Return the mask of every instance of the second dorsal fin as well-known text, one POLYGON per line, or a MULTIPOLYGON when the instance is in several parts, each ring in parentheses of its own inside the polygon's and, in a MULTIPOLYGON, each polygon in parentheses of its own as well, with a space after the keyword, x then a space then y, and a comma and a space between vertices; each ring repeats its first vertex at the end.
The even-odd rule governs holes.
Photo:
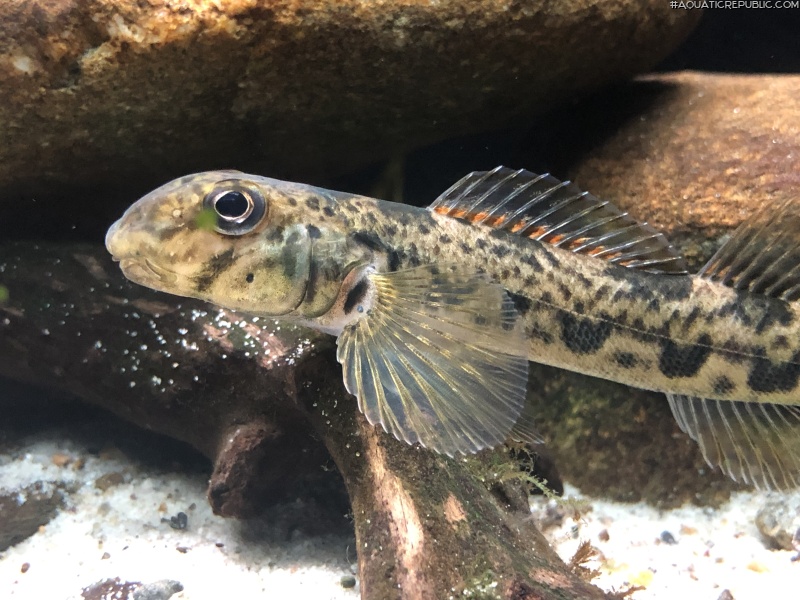
POLYGON ((739 290, 744 290, 792 302, 800 300, 800 201, 790 199, 757 212, 740 226, 703 268, 698 275, 739 290))
POLYGON ((579 253, 593 256, 624 266, 652 272, 679 274, 687 274, 683 258, 669 243, 664 236, 645 224, 641 224, 610 203, 581 190, 569 181, 562 182, 547 174, 540 175, 527 171, 498 167, 490 171, 469 173, 436 199, 428 209, 436 213, 503 230, 579 253))

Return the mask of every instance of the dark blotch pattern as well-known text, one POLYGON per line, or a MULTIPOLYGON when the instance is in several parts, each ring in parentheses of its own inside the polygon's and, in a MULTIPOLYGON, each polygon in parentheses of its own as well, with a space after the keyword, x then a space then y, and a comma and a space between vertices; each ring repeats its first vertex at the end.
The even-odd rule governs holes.
POLYGON ((735 385, 731 379, 723 375, 715 379, 713 383, 713 390, 715 394, 724 395, 731 393, 735 389, 735 385))
POLYGON ((319 239, 321 236, 321 232, 319 228, 313 225, 308 225, 307 228, 308 233, 310 238, 313 239, 319 239))
POLYGON ((501 259, 507 256, 511 251, 509 247, 503 244, 495 244, 492 248, 491 252, 496 256, 501 259))
POLYGON ((627 369, 636 367, 640 362, 636 355, 632 353, 628 352, 617 352, 612 356, 615 363, 621 367, 627 369))
POLYGON ((549 264, 553 269, 558 269, 562 267, 561 262, 549 251, 543 248, 541 255, 549 264))
POLYGON ((399 270, 401 262, 400 253, 394 250, 389 253, 388 258, 388 269, 393 272, 399 270))
POLYGON ((521 262, 522 262, 538 272, 542 271, 542 266, 540 262, 536 258, 536 257, 531 254, 521 257, 521 262))
POLYGON ((683 378, 695 376, 705 363, 711 352, 711 337, 704 333, 695 344, 677 344, 669 339, 663 341, 661 353, 659 357, 659 369, 667 378, 683 378))
POLYGON ((597 321, 587 318, 580 318, 568 312, 560 311, 559 318, 561 326, 561 338, 564 344, 572 351, 577 354, 591 354, 597 352, 607 341, 613 330, 613 324, 604 320, 597 321))
POLYGON ((683 325, 684 330, 688 330, 695 322, 701 314, 701 309, 698 307, 694 307, 686 317, 683 321, 682 325, 683 325))
POLYGON ((735 300, 722 305, 716 312, 716 316, 720 318, 727 318, 732 316, 736 320, 742 323, 744 326, 749 327, 753 325, 753 322, 751 317, 745 309, 744 303, 735 300))
POLYGON ((296 240, 297 233, 293 232, 289 237, 281 252, 281 262, 283 269, 284 276, 292 280, 297 274, 297 257, 298 259, 296 240))
POLYGON ((775 363, 765 358, 754 358, 747 382, 752 390, 763 393, 784 392, 789 392, 797 387, 800 374, 800 355, 795 354, 791 362, 775 363))
POLYGON ((246 279, 247 283, 252 283, 254 280, 254 275, 253 273, 249 273, 246 275, 246 279))
POLYGON ((795 318, 787 302, 780 300, 775 300, 771 299, 763 299, 768 302, 768 306, 764 307, 764 312, 762 317, 758 322, 756 326, 756 332, 761 333, 766 330, 771 328, 777 324, 785 327, 791 324, 795 318))
POLYGON ((265 237, 266 241, 271 242, 278 242, 282 241, 284 228, 283 226, 276 226, 278 227, 271 228, 265 233, 265 237))
POLYGON ((746 359, 747 355, 754 353, 759 354, 764 354, 765 350, 762 348, 760 352, 754 352, 754 349, 743 347, 737 340, 730 338, 723 343, 721 347, 725 358, 730 362, 736 364, 742 363, 746 359))
POLYGON ((350 314, 355 307, 363 300, 368 289, 368 283, 366 279, 361 279, 348 293, 343 307, 345 314, 350 314))
POLYGON ((779 335, 774 338, 772 346, 777 349, 783 349, 789 347, 789 342, 787 337, 783 335, 779 335))
POLYGON ((198 291, 203 292, 207 290, 219 276, 223 272, 233 264, 234 249, 230 248, 223 253, 213 258, 205 264, 202 270, 195 278, 195 283, 198 291))
POLYGON ((317 210, 318 211, 320 207, 319 200, 318 198, 314 197, 310 197, 306 199, 306 206, 311 209, 313 210, 317 210))
POLYGON ((517 294, 509 293, 510 297, 517 311, 522 315, 524 315, 528 313, 531 307, 531 301, 527 298, 521 295, 517 294))
POLYGON ((324 206, 323 211, 324 215, 328 217, 333 217, 334 215, 334 209, 329 206, 324 206))
POLYGON ((382 251, 387 250, 387 247, 384 243, 375 233, 366 231, 358 231, 353 234, 353 239, 357 242, 362 244, 371 250, 382 251))

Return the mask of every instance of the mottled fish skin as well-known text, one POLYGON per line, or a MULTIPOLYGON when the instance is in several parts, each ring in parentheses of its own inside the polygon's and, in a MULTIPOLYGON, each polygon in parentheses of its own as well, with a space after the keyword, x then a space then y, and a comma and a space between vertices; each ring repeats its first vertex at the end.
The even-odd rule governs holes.
POLYGON ((800 315, 796 304, 732 289, 694 276, 667 276, 632 270, 483 226, 477 226, 424 210, 368 199, 353 199, 342 204, 343 225, 370 237, 375 247, 391 248, 389 262, 398 269, 429 263, 466 263, 501 283, 511 294, 523 319, 529 343, 529 360, 620 382, 639 388, 711 398, 794 404, 800 399, 800 315))
MULTIPOLYGON (((436 334, 447 357, 447 340, 470 342, 469 306, 457 307, 459 295, 447 294, 461 285, 476 307, 493 295, 488 285, 445 272, 472 273, 504 289, 514 306, 495 315, 509 341, 507 347, 496 337, 458 357, 496 351, 645 389, 694 398, 790 406, 800 405, 800 316, 798 303, 731 288, 709 277, 648 272, 591 257, 498 228, 451 216, 440 204, 424 209, 231 171, 219 171, 187 176, 161 187, 135 203, 108 232, 106 245, 132 281, 174 294, 199 298, 230 309, 291 320, 340 336, 340 361, 362 392, 382 374, 389 398, 378 388, 376 405, 359 398, 360 408, 400 439, 426 444, 446 453, 475 451, 501 441, 521 412, 518 401, 484 417, 488 422, 485 432, 457 410, 447 417, 434 401, 424 412, 409 416, 407 396, 401 404, 404 381, 419 391, 426 383, 409 381, 409 361, 372 364, 358 354, 357 336, 385 334, 369 325, 358 334, 354 328, 375 305, 378 292, 375 274, 401 274, 433 264, 443 271, 428 270, 434 286, 441 285, 450 308, 462 311, 449 330, 436 334), (265 218, 233 236, 202 224, 204 205, 229 189, 246 190, 248 197, 262 200, 265 218), (458 285, 446 287, 446 277, 453 277, 458 285), (462 434, 470 439, 462 445, 457 439, 462 434)), ((767 439, 762 448, 757 439, 765 431, 757 428, 725 438, 726 421, 717 415, 680 415, 683 404, 673 408, 682 427, 699 442, 707 459, 731 475, 766 487, 796 485, 800 453, 783 434, 777 446, 767 439), (743 454, 735 447, 743 438, 749 449, 743 454)), ((466 374, 477 384, 502 380, 504 371, 516 378, 508 393, 524 396, 525 366, 505 359, 494 362, 484 353, 486 373, 447 373, 440 391, 466 374)), ((447 318, 448 305, 433 299, 421 318, 447 318)), ((491 331, 481 315, 474 316, 475 330, 491 331)), ((396 331, 385 340, 414 344, 396 331)), ((786 424, 793 427, 800 416, 793 407, 786 424)), ((425 361, 426 346, 410 358, 425 361)), ((379 284, 392 290, 391 279, 379 284)))
MULTIPOLYGON (((465 222, 419 208, 297 184, 231 172, 215 172, 179 179, 136 203, 108 235, 108 246, 117 259, 157 246, 163 258, 162 267, 152 255, 147 263, 182 277, 156 279, 135 273, 133 279, 162 291, 201 298, 217 304, 253 313, 293 317, 325 328, 325 315, 340 296, 341 281, 355 264, 378 262, 389 272, 429 263, 466 265, 502 284, 512 295, 529 339, 528 359, 646 389, 711 398, 793 404, 800 398, 800 315, 794 303, 735 290, 695 276, 667 276, 632 270, 488 227, 465 222), (303 302, 282 313, 275 305, 273 285, 259 295, 257 281, 248 282, 252 252, 263 252, 266 240, 230 238, 200 228, 188 217, 215 183, 233 177, 245 177, 268 190, 271 226, 286 229, 299 223, 312 231, 313 261, 300 275, 305 287, 303 302)), ((277 260, 293 265, 297 259, 279 254, 277 260)), ((281 247, 286 240, 282 237, 272 240, 281 247)))

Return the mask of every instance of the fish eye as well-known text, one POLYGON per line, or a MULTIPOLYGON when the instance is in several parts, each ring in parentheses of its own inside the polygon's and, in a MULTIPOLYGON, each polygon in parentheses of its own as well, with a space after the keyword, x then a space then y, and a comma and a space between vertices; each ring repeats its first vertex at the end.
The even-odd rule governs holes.
POLYGON ((206 196, 204 202, 204 208, 213 211, 216 217, 215 230, 226 235, 243 235, 253 230, 265 217, 267 210, 267 202, 261 193, 256 189, 238 182, 222 182, 206 196))
POLYGON ((253 203, 251 199, 240 191, 229 191, 223 193, 216 198, 214 202, 214 206, 215 210, 220 217, 226 220, 243 220, 252 211, 253 203))

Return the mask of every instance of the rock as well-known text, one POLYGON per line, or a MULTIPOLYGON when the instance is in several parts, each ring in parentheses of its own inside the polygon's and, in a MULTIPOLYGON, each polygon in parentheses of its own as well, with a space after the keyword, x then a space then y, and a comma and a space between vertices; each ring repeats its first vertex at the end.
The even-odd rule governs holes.
POLYGON ((9 490, 0 490, 0 551, 18 543, 36 533, 39 528, 47 523, 58 514, 64 503, 64 490, 58 486, 45 482, 38 482, 19 489, 9 490))
POLYGON ((671 10, 667 3, 608 0, 581 0, 552 4, 514 2, 400 2, 243 0, 197 3, 125 0, 80 1, 18 0, 0 4, 0 123, 0 199, 35 194, 39 202, 65 191, 123 190, 134 195, 161 181, 193 170, 228 167, 286 176, 339 172, 397 154, 431 140, 514 124, 575 95, 648 69, 675 48, 697 23, 701 12, 671 10))
POLYGON ((183 591, 184 587, 180 582, 173 580, 161 580, 145 585, 133 592, 133 600, 167 600, 177 593, 183 591))
POLYGON ((766 501, 756 514, 755 521, 759 531, 771 548, 787 550, 800 550, 800 493, 785 497, 766 501))
POLYGON ((640 216, 683 246, 695 264, 699 265, 709 258, 717 244, 702 244, 708 240, 717 241, 721 234, 732 230, 757 209, 795 196, 800 185, 800 130, 797 126, 797 115, 800 110, 800 76, 721 75, 686 72, 642 77, 613 96, 596 102, 595 109, 608 109, 606 102, 625 98, 612 114, 604 113, 608 122, 619 125, 609 137, 567 170, 583 186, 640 216))
POLYGON ((115 578, 98 581, 84 588, 81 592, 81 599, 86 600, 133 600, 134 591, 141 587, 141 582, 133 582, 123 581, 118 577, 115 578))
POLYGON ((99 581, 83 589, 81 595, 84 600, 167 600, 184 589, 180 582, 173 580, 161 580, 148 584, 136 582, 121 581, 120 577, 99 581))

